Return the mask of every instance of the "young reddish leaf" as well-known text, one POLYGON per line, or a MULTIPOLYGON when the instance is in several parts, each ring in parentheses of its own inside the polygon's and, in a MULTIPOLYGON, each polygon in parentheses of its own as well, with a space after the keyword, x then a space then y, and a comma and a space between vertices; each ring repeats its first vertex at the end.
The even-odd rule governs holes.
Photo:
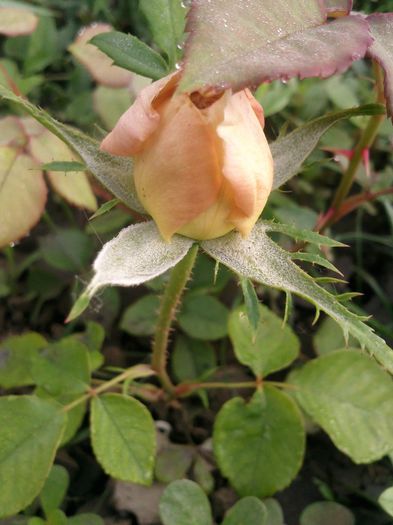
POLYGON ((367 22, 361 15, 347 16, 326 24, 327 11, 323 4, 316 0, 265 0, 262 5, 261 0, 250 0, 239 2, 228 0, 213 3, 205 0, 194 0, 190 13, 188 28, 190 35, 186 48, 185 70, 181 86, 187 92, 198 90, 210 91, 211 87, 220 88, 232 87, 236 90, 248 85, 256 85, 262 82, 278 79, 286 80, 292 77, 325 77, 346 70, 353 61, 363 57, 372 41, 367 22))
POLYGON ((353 4, 353 0, 324 0, 325 5, 327 10, 330 17, 338 17, 343 16, 349 14, 352 8, 353 4))
POLYGON ((366 17, 371 29, 371 33, 374 38, 374 42, 369 50, 369 55, 381 65, 385 73, 385 93, 387 104, 387 110, 389 115, 393 118, 393 13, 376 13, 366 17))
POLYGON ((0 10, 0 33, 10 37, 21 35, 27 35, 32 33, 36 28, 38 21, 37 16, 27 9, 8 7, 2 7, 0 10))
POLYGON ((23 237, 38 221, 45 207, 46 197, 47 192, 42 172, 39 170, 39 166, 28 156, 20 153, 18 149, 6 146, 0 146, 0 208, 1 212, 0 231, 0 246, 4 246, 23 237))
POLYGON ((109 24, 97 23, 82 29, 75 41, 69 46, 69 50, 80 63, 86 67, 94 79, 100 84, 110 87, 125 87, 129 85, 132 78, 131 72, 114 65, 112 60, 95 46, 88 42, 96 35, 113 31, 113 29, 109 24))

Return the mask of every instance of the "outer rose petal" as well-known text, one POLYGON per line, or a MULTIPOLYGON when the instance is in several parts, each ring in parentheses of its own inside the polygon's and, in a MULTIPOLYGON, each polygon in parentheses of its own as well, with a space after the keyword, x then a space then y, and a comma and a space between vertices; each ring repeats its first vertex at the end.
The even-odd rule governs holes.
POLYGON ((172 235, 212 205, 216 200, 222 185, 222 178, 216 146, 215 131, 186 95, 180 94, 172 97, 161 109, 161 118, 160 125, 135 160, 134 179, 138 195, 142 203, 156 222, 164 239, 169 240, 172 235))
POLYGON ((217 133, 223 142, 224 154, 223 175, 231 185, 234 195, 234 208, 231 214, 230 219, 234 225, 244 236, 248 235, 265 205, 272 187, 273 177, 273 161, 269 147, 259 120, 253 107, 250 103, 248 95, 243 91, 232 96, 225 109, 224 121, 217 127, 217 133))
POLYGON ((172 93, 175 87, 177 81, 178 71, 151 84, 142 90, 131 107, 122 115, 112 132, 107 135, 101 144, 101 149, 115 155, 124 156, 131 156, 140 152, 145 142, 156 129, 160 121, 160 116, 155 107, 164 102, 172 93))

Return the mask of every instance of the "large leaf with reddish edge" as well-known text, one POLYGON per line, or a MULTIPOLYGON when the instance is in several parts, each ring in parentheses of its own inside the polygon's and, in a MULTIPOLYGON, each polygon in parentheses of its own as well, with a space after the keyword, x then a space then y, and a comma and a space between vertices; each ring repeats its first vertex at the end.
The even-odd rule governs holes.
POLYGON ((376 13, 367 17, 367 20, 370 26, 372 35, 375 40, 369 49, 368 54, 381 65, 385 73, 385 92, 388 114, 393 118, 393 13, 376 13))
POLYGON ((36 28, 38 21, 38 17, 30 11, 30 10, 12 7, 0 7, 0 33, 10 37, 21 35, 27 35, 32 33, 36 28))
POLYGON ((194 0, 189 17, 188 30, 190 34, 186 47, 185 70, 181 86, 184 91, 207 90, 213 86, 221 88, 230 86, 236 90, 248 85, 256 85, 262 82, 278 79, 286 80, 292 77, 325 77, 346 70, 353 61, 363 57, 372 41, 366 20, 359 15, 345 17, 326 23, 327 12, 323 3, 316 0, 250 0, 239 2, 228 0, 213 2, 202 0, 194 0))
POLYGON ((376 104, 370 104, 355 108, 328 114, 313 120, 297 128, 289 134, 282 137, 273 142, 270 146, 274 161, 274 174, 273 189, 276 189, 286 182, 299 172, 303 163, 315 148, 323 134, 329 130, 331 126, 341 120, 357 116, 368 115, 376 115, 385 113, 385 106, 376 104))
POLYGON ((42 172, 37 164, 28 156, 24 154, 20 154, 17 148, 6 146, 0 146, 0 247, 4 246, 23 237, 38 221, 45 207, 47 191, 42 172))
POLYGON ((267 222, 258 222, 247 239, 243 239, 238 233, 231 233, 218 239, 203 242, 202 247, 208 254, 240 275, 265 285, 296 294, 313 303, 318 311, 322 310, 335 320, 341 327, 345 335, 352 334, 367 351, 377 359, 389 372, 393 373, 393 350, 364 323, 361 318, 342 305, 337 297, 318 285, 311 276, 306 273, 292 261, 292 254, 284 250, 267 236, 271 225, 267 222))
POLYGON ((110 155, 100 150, 100 143, 94 139, 71 127, 57 121, 44 111, 38 108, 26 100, 16 95, 8 89, 0 85, 0 96, 15 103, 24 110, 68 145, 73 151, 79 155, 90 172, 112 193, 129 207, 144 214, 144 210, 136 195, 132 174, 133 164, 131 158, 123 158, 110 155))
POLYGON ((330 17, 331 16, 342 16, 347 14, 352 10, 353 0, 324 0, 325 5, 330 17))

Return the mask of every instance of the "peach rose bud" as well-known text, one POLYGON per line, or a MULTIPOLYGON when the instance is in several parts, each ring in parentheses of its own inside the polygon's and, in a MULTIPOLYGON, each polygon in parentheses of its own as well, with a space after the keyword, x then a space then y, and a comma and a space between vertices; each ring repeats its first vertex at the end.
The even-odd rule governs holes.
POLYGON ((120 119, 114 129, 102 142, 101 148, 111 154, 134 157, 134 176, 137 194, 142 204, 155 221, 163 238, 168 241, 176 233, 199 240, 218 238, 236 228, 244 237, 249 234, 265 205, 272 187, 273 177, 273 160, 263 129, 263 109, 247 89, 234 94, 229 89, 219 96, 205 99, 196 94, 190 95, 176 91, 179 74, 175 73, 153 83, 142 91, 134 103, 120 119))

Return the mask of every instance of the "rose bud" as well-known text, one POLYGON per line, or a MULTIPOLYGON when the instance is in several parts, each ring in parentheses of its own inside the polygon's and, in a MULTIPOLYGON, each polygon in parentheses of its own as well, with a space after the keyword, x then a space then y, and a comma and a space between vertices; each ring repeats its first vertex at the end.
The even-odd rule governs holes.
POLYGON ((176 91, 179 75, 175 73, 153 83, 141 91, 135 102, 120 119, 114 129, 102 142, 101 148, 111 154, 134 157, 134 177, 137 194, 142 204, 155 221, 163 238, 169 241, 175 232, 200 241, 219 237, 234 229, 247 237, 265 205, 272 187, 273 173, 273 162, 270 150, 263 131, 264 121, 262 108, 248 89, 233 94, 231 89, 210 98, 204 98, 197 93, 191 95, 176 91))

